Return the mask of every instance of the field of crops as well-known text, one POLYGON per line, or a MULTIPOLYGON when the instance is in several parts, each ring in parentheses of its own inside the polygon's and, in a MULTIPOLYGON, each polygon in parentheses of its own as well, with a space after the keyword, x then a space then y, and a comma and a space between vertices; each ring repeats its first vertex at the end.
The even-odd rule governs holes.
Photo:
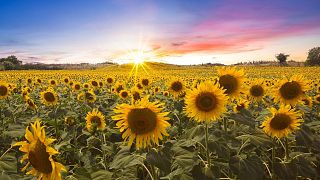
POLYGON ((245 179, 320 179, 320 67, 203 67, 146 65, 133 68, 129 66, 115 66, 94 70, 68 71, 0 71, 0 179, 67 179, 95 180, 102 179, 147 179, 151 180, 164 179, 245 179))

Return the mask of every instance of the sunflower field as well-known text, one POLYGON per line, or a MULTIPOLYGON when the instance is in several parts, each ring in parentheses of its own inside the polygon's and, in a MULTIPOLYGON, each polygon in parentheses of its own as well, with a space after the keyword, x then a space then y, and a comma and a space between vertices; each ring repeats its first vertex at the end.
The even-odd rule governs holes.
POLYGON ((22 71, 0 71, 0 179, 66 179, 97 180, 108 179, 131 180, 135 179, 148 180, 169 179, 178 180, 241 179, 245 180, 256 179, 320 179, 320 67, 252 67, 158 66, 113 66, 92 70, 22 71))

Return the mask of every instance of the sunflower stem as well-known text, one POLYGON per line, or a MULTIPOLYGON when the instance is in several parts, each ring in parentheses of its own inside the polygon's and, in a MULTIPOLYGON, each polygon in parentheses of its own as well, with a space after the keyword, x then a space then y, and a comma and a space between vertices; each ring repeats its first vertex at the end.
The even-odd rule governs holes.
POLYGON ((206 150, 206 154, 208 166, 210 169, 211 165, 210 156, 209 152, 208 143, 208 122, 205 122, 205 136, 206 150))
POLYGON ((285 161, 288 161, 289 159, 289 148, 288 139, 286 138, 284 139, 285 153, 285 161))
POLYGON ((225 118, 223 118, 223 123, 224 131, 227 132, 227 119, 225 118))

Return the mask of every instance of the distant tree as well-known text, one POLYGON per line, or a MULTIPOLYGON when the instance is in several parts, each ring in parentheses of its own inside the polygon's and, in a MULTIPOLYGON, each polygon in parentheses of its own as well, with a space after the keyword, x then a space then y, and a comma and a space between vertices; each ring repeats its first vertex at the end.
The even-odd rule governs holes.
POLYGON ((282 53, 280 53, 276 55, 276 58, 281 66, 286 65, 287 65, 287 59, 290 55, 282 53))
POLYGON ((312 66, 316 65, 320 65, 320 47, 315 47, 309 50, 307 59, 305 63, 307 65, 312 66))
POLYGON ((9 56, 5 58, 1 58, 0 60, 0 64, 2 64, 2 66, 3 66, 5 70, 11 70, 20 69, 21 65, 22 65, 22 61, 18 60, 18 58, 17 57, 12 55, 13 56, 9 56))

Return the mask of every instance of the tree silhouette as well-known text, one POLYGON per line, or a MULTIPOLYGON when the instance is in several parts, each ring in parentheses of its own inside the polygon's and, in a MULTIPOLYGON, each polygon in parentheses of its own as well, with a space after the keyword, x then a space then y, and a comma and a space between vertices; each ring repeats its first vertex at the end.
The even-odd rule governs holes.
POLYGON ((287 59, 290 55, 282 53, 280 53, 276 55, 276 58, 281 66, 286 65, 287 65, 287 59))
POLYGON ((305 63, 306 63, 306 65, 314 66, 315 65, 320 65, 320 47, 315 47, 309 50, 307 59, 305 63))

